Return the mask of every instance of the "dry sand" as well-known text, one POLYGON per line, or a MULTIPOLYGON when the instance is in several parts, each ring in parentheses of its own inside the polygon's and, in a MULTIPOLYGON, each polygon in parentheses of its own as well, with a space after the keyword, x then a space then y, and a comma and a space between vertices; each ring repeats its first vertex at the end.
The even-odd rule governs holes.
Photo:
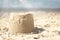
POLYGON ((24 34, 18 33, 12 34, 8 33, 8 26, 7 28, 8 22, 8 18, 9 20, 8 16, 6 17, 7 16, 3 17, 0 17, 0 40, 60 40, 60 14, 57 12, 47 12, 39 11, 37 12, 25 12, 28 13, 33 13, 34 17, 34 25, 35 29, 34 30, 36 31, 29 33, 24 34), (35 13, 35 14, 34 15, 34 13, 35 13))

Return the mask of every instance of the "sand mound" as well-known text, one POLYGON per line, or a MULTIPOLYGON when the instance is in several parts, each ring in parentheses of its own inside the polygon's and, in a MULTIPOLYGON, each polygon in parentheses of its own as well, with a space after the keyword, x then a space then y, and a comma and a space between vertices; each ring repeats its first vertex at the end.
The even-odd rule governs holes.
POLYGON ((9 22, 9 26, 8 24, 9 30, 9 32, 12 33, 27 33, 32 32, 34 28, 34 24, 33 15, 31 14, 21 14, 21 15, 16 13, 15 15, 15 13, 11 13, 10 15, 9 22))

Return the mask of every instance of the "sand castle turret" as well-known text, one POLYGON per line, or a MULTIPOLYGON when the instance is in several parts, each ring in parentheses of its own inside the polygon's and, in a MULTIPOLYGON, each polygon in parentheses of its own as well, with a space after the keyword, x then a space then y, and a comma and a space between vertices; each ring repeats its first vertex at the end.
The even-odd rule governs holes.
POLYGON ((31 14, 16 14, 18 13, 14 14, 16 13, 11 13, 10 15, 9 22, 9 26, 8 24, 9 30, 9 32, 12 33, 28 33, 32 32, 34 28, 34 24, 33 15, 31 14))

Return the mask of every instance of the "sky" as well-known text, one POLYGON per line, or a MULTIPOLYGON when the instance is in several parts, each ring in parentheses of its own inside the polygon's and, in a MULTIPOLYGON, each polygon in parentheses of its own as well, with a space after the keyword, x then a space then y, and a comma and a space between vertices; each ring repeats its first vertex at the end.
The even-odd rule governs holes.
POLYGON ((0 0, 0 9, 1 7, 4 8, 60 8, 60 0, 0 0))

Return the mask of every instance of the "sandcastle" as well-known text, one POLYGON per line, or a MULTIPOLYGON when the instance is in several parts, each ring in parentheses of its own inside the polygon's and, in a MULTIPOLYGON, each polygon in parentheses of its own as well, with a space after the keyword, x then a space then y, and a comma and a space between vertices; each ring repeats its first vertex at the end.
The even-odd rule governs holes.
POLYGON ((23 14, 11 13, 10 15, 8 29, 9 27, 9 31, 7 32, 12 33, 29 33, 34 31, 34 24, 33 15, 31 14, 23 14))

